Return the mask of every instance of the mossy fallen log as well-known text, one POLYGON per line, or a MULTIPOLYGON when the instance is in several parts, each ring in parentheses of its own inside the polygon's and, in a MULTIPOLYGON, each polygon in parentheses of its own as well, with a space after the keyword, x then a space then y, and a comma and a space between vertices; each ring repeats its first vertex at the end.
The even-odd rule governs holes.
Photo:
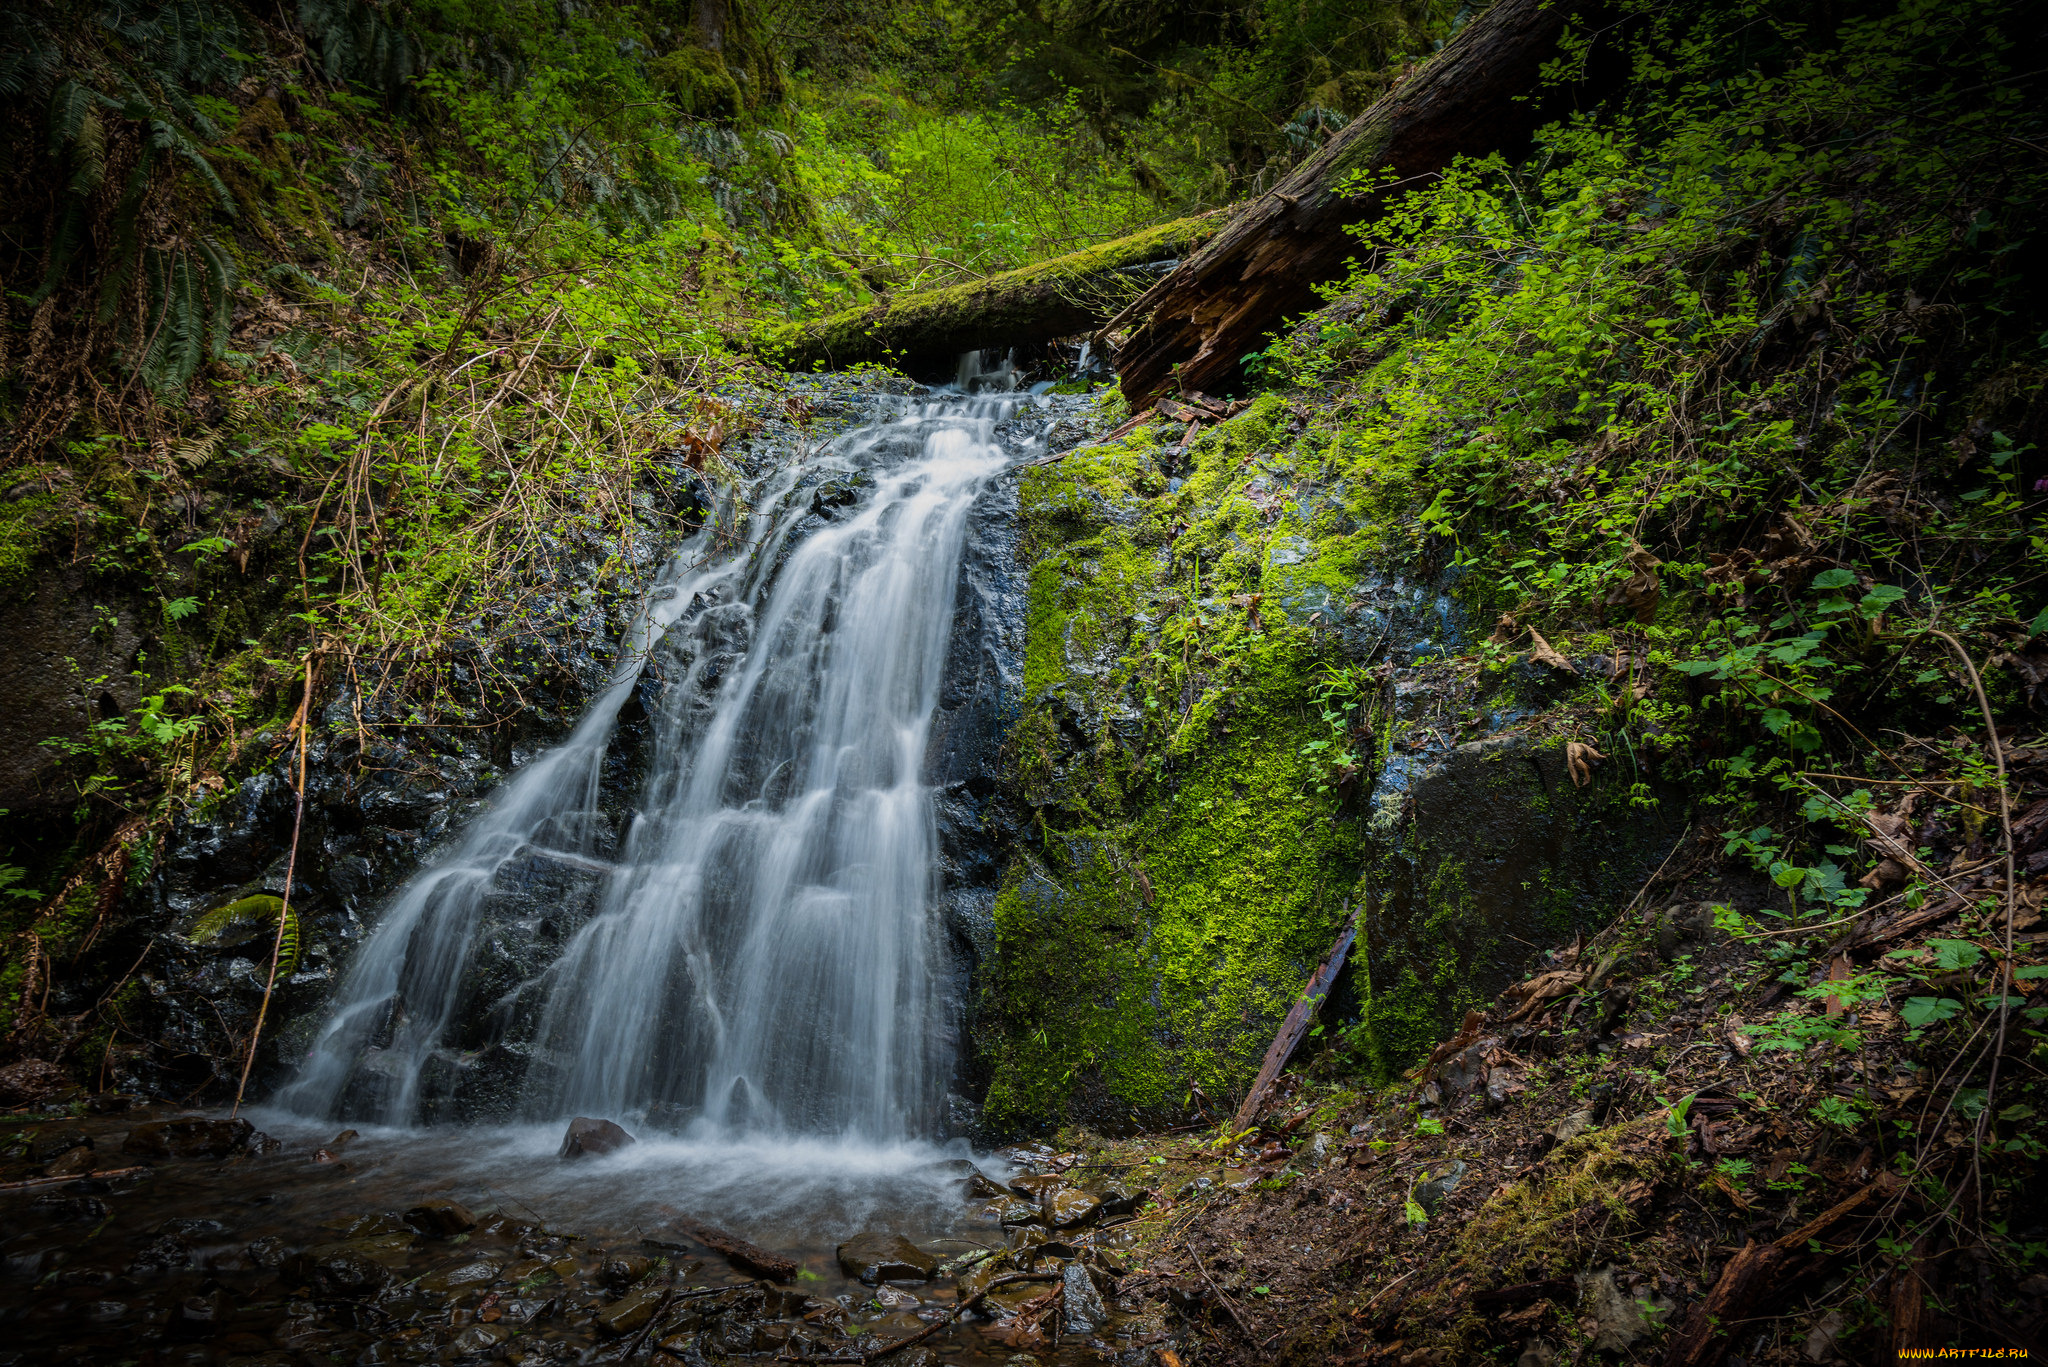
POLYGON ((760 355, 789 369, 835 368, 866 362, 890 362, 917 374, 949 371, 960 353, 989 347, 1028 345, 1091 331, 1140 294, 1157 276, 1150 268, 1177 261, 1213 236, 1228 221, 1226 212, 1218 211, 1167 223, 1124 237, 970 283, 903 294, 871 306, 775 329, 756 341, 760 355))

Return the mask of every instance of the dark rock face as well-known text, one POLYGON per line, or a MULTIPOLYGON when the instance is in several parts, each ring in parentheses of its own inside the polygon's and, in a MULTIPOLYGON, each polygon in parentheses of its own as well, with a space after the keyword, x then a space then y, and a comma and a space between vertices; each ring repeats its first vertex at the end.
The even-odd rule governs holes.
POLYGON ((577 1117, 569 1123, 559 1154, 560 1158, 567 1160, 587 1156, 599 1156, 616 1151, 636 1142, 633 1136, 612 1120, 577 1117))
POLYGON ((478 1225, 477 1218, 465 1207, 449 1198, 429 1198, 405 1213, 406 1223, 423 1235, 430 1238, 450 1238, 467 1233, 478 1225))

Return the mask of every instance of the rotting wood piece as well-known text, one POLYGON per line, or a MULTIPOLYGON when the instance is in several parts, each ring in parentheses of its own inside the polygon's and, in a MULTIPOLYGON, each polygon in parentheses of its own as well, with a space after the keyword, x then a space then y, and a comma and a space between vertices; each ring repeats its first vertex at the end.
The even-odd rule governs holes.
POLYGON ((1358 244, 1345 229, 1382 213, 1398 194, 1440 171, 1459 155, 1484 155, 1524 140, 1544 116, 1540 103, 1526 98, 1578 5, 1571 0, 1500 0, 1473 20, 1437 55, 1332 137, 1322 149, 1265 196, 1242 210, 1220 234, 1121 312, 1102 332, 1108 333, 1126 320, 1143 320, 1119 350, 1117 365, 1124 392, 1135 406, 1169 389, 1217 387, 1284 317, 1320 306, 1314 287, 1339 275, 1358 244), (1341 187, 1359 173, 1391 173, 1391 182, 1368 194, 1348 197, 1341 187))
POLYGON ((949 373, 960 353, 988 347, 1029 345, 1090 332, 1133 296, 1147 266, 1177 261, 1216 233, 1225 221, 1223 210, 1179 220, 981 280, 935 289, 910 291, 874 304, 774 330, 758 341, 757 350, 786 369, 804 369, 818 363, 837 368, 865 362, 890 361, 922 374, 949 373))
POLYGON ((704 1225, 678 1215, 672 1217, 673 1226, 689 1239, 716 1252, 733 1264, 769 1280, 783 1282, 794 1280, 798 1269, 794 1260, 761 1248, 728 1232, 704 1225))
POLYGON ((1271 1087, 1309 1027, 1315 1011, 1330 990, 1355 939, 1358 914, 1352 910, 1345 918, 1335 943, 1313 972, 1300 997, 1288 1013, 1267 1052, 1258 1075, 1233 1120, 1233 1130, 1242 1131, 1253 1122, 1271 1087))

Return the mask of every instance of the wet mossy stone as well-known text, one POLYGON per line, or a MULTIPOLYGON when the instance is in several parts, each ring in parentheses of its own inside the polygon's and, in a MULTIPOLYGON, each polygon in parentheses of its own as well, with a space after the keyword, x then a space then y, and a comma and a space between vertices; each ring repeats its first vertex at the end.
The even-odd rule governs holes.
POLYGON ((937 1268, 937 1261, 901 1235, 865 1233, 839 1245, 835 1255, 846 1274, 869 1286, 893 1280, 930 1280, 937 1268))

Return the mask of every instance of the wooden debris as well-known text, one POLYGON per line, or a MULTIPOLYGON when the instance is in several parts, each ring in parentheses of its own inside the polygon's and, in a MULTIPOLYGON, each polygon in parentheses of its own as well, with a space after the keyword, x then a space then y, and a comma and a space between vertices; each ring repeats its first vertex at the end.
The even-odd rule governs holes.
POLYGON ((1252 1124, 1269 1090, 1307 1030, 1316 1010, 1331 988, 1355 939, 1358 913, 1354 910, 1344 919, 1335 943, 1312 973, 1305 989, 1284 1020, 1266 1054, 1256 1079, 1233 1120, 1233 1128, 1240 1132, 1252 1124))
POLYGON ((673 1222, 677 1230, 693 1241, 718 1253, 736 1266, 773 1281, 784 1282, 794 1280, 798 1265, 791 1259, 764 1249, 736 1236, 713 1227, 702 1225, 681 1216, 673 1216, 673 1222))

